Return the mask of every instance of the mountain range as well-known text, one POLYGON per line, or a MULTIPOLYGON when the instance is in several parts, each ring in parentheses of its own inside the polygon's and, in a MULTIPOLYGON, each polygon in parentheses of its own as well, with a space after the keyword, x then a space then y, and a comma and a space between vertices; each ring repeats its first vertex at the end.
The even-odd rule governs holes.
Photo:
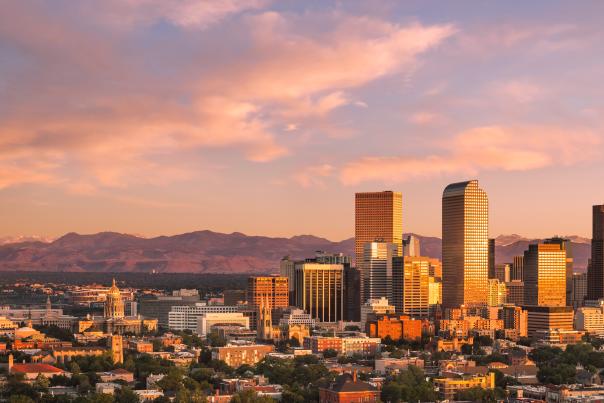
MULTIPOLYGON (((354 252, 354 238, 336 242, 311 235, 301 235, 288 238, 257 236, 249 236, 238 232, 227 234, 205 230, 171 236, 148 238, 112 232, 104 232, 88 235, 70 233, 50 242, 37 238, 11 243, 0 244, 0 271, 60 271, 83 272, 128 272, 241 273, 274 273, 278 271, 279 261, 285 254, 295 260, 314 256, 315 251, 340 252, 352 256, 354 252)), ((496 263, 512 262, 514 255, 521 255, 534 240, 514 234, 496 237, 496 263)), ((585 270, 590 252, 589 239, 571 236, 576 270, 580 272, 585 270)), ((420 239, 422 255, 441 258, 441 238, 416 235, 420 239)))

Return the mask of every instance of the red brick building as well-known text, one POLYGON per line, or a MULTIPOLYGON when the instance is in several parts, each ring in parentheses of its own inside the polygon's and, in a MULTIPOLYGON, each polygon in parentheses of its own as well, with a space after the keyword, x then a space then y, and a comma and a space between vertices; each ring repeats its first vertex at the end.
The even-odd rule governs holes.
POLYGON ((331 384, 329 388, 320 388, 319 393, 319 403, 375 403, 379 402, 380 391, 372 385, 366 382, 358 380, 355 372, 351 374, 346 373, 337 377, 335 382, 331 384))
POLYGON ((389 337, 394 341, 403 339, 408 340, 416 340, 421 338, 422 332, 422 320, 411 319, 408 315, 381 315, 367 322, 367 332, 370 337, 378 337, 382 339, 389 337))

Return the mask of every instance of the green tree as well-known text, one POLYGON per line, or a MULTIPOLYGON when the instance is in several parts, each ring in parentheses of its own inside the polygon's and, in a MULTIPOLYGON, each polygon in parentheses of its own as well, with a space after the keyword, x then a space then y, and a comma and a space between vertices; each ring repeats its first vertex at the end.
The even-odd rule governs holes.
POLYGON ((336 350, 332 349, 327 349, 323 351, 323 357, 326 358, 333 358, 338 356, 338 352, 336 350))
POLYGON ((237 393, 233 396, 230 402, 233 403, 274 403, 274 400, 272 398, 264 396, 258 396, 256 392, 252 389, 248 389, 237 393))
POLYGON ((116 393, 115 397, 115 401, 118 403, 139 403, 139 399, 136 393, 131 389, 127 387, 123 387, 116 393))
POLYGON ((9 403, 35 403, 35 402, 31 397, 24 395, 12 395, 8 400, 9 403))

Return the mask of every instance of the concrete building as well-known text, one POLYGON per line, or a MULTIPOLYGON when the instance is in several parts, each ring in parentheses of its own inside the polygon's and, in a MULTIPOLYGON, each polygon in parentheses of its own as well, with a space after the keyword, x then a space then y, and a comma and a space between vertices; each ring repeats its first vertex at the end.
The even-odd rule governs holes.
POLYGON ((575 309, 579 307, 584 305, 584 302, 587 296, 588 284, 587 286, 588 274, 586 273, 574 273, 572 279, 572 291, 571 304, 575 309))
POLYGON ((245 317, 241 312, 223 312, 221 313, 206 313, 198 317, 196 333, 201 336, 204 337, 211 333, 214 325, 238 325, 249 330, 249 317, 245 317))
POLYGON ((497 264, 495 267, 494 278, 498 279, 501 282, 506 283, 511 281, 511 277, 512 265, 506 263, 504 264, 497 264))
POLYGON ((580 307, 576 310, 574 320, 575 318, 575 329, 587 332, 592 335, 604 335, 604 302, 600 299, 600 306, 596 307, 580 307))
POLYGON ((489 279, 487 285, 488 283, 488 294, 487 305, 493 307, 499 306, 506 303, 506 297, 507 293, 506 288, 506 284, 497 279, 489 279))
POLYGON ((392 298, 390 301, 395 307, 396 313, 402 313, 417 317, 428 317, 430 313, 429 288, 429 274, 430 258, 415 256, 405 256, 403 257, 394 257, 392 265, 392 298))
POLYGON ((524 277, 524 257, 523 255, 521 256, 514 256, 513 261, 511 273, 511 280, 523 281, 524 277))
POLYGON ((198 325, 198 319, 203 315, 210 313, 235 313, 239 312, 239 308, 236 306, 212 305, 208 305, 205 303, 198 302, 193 306, 183 305, 185 306, 173 306, 168 316, 168 327, 173 330, 189 330, 196 333, 198 325))
POLYGON ((432 381, 438 390, 439 398, 442 400, 455 401, 458 392, 473 388, 491 389, 495 388, 495 374, 491 372, 484 375, 464 375, 453 378, 436 378, 432 381))
POLYGON ((185 290, 173 291, 172 295, 150 296, 139 299, 139 311, 141 315, 153 318, 157 318, 159 327, 169 328, 169 313, 174 306, 193 306, 200 302, 199 295, 197 290, 185 290))
POLYGON ((519 306, 524 305, 524 283, 520 280, 512 280, 506 284, 506 302, 512 304, 519 306))
POLYGON ((524 253, 524 302, 526 305, 543 306, 556 306, 561 307, 566 306, 566 250, 559 244, 545 244, 542 243, 529 245, 529 249, 524 253))
POLYGON ((403 241, 403 256, 408 257, 421 257, 421 252, 420 241, 418 237, 412 234, 406 237, 403 241))
POLYGON ((361 296, 361 272, 358 268, 345 265, 344 268, 344 320, 348 321, 357 322, 360 320, 360 310, 362 297, 361 296))
POLYGON ((504 329, 511 330, 515 330, 517 338, 522 337, 528 337, 528 312, 520 307, 513 305, 504 305, 500 312, 501 318, 503 322, 504 329))
POLYGON ((536 330, 548 330, 552 329, 573 330, 573 322, 574 312, 572 307, 560 306, 523 306, 523 309, 528 312, 528 337, 534 337, 536 330))
POLYGON ((379 299, 375 299, 367 300, 366 303, 361 306, 361 312, 360 321, 364 328, 367 321, 369 315, 374 314, 376 315, 393 314, 395 313, 395 307, 389 303, 389 301, 385 298, 381 298, 379 299))
POLYGON ((237 368, 245 364, 250 365, 254 365, 260 361, 269 353, 274 351, 274 345, 246 344, 232 344, 222 347, 216 347, 212 349, 212 359, 217 360, 222 360, 228 365, 234 368, 237 368))
POLYGON ((288 277, 278 276, 253 276, 248 278, 247 295, 247 301, 249 306, 256 309, 260 304, 260 302, 268 304, 270 309, 285 308, 289 305, 289 292, 288 277))
POLYGON ((392 271, 393 257, 400 256, 399 245, 392 243, 375 241, 366 243, 363 249, 362 269, 363 301, 380 298, 387 298, 390 302, 392 299, 392 271))
POLYGON ((456 308, 462 305, 469 306, 485 306, 487 301, 488 259, 488 199, 486 194, 478 185, 478 181, 472 180, 465 182, 455 183, 447 186, 443 192, 442 203, 442 234, 443 256, 443 307, 448 308, 456 308))

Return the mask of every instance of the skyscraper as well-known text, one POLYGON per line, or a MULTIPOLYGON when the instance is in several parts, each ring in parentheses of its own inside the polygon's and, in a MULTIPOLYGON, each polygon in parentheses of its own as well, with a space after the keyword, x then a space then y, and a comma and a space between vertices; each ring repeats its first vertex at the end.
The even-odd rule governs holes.
POLYGON ((591 260, 588 272, 588 290, 587 299, 592 300, 596 300, 604 297, 604 205, 593 205, 593 215, 592 224, 593 228, 592 237, 591 260))
POLYGON ((363 302, 372 299, 387 298, 390 303, 392 298, 392 267, 393 257, 400 256, 398 244, 383 242, 370 242, 365 244, 362 262, 362 266, 363 302))
POLYGON ((364 192, 355 194, 355 254, 357 267, 360 267, 360 263, 363 259, 363 253, 364 245, 369 242, 373 242, 377 240, 398 245, 398 254, 402 256, 402 242, 403 228, 402 223, 403 219, 402 214, 402 192, 384 191, 382 192, 364 192))
POLYGON ((574 268, 573 270, 574 262, 572 248, 572 243, 569 239, 558 237, 551 238, 543 240, 545 244, 559 244, 566 252, 566 305, 571 307, 572 303, 572 284, 573 276, 574 268))
POLYGON ((417 257, 421 256, 420 242, 419 238, 414 235, 408 235, 403 241, 403 256, 408 256, 417 257))
POLYGON ((566 251, 562 245, 558 244, 545 244, 542 243, 529 245, 529 249, 524 253, 524 301, 525 305, 554 307, 559 306, 566 306, 566 251))
POLYGON ((345 302, 344 283, 344 264, 319 263, 315 261, 310 260, 306 261, 296 262, 295 267, 295 280, 296 306, 304 310, 314 318, 324 322, 335 322, 344 320, 344 306, 345 302))
POLYGON ((394 257, 393 261, 392 276, 392 305, 394 305, 397 313, 402 313, 417 317, 425 317, 429 316, 430 309, 429 290, 429 273, 430 259, 425 257, 407 256, 403 257, 394 257))
POLYGON ((524 256, 523 255, 521 256, 515 256, 513 257, 513 261, 511 273, 511 280, 514 280, 523 281, 524 256))
POLYGON ((490 278, 494 278, 496 277, 495 272, 495 239, 489 237, 488 242, 488 277, 490 278))
POLYGON ((488 199, 486 194, 478 185, 477 179, 465 182, 455 183, 446 187, 443 193, 442 204, 442 234, 443 256, 443 306, 447 308, 455 308, 461 305, 472 306, 484 306, 487 302, 489 253, 488 252, 488 199))
POLYGON ((285 308, 289 306, 289 293, 288 278, 279 276, 254 276, 248 278, 247 297, 248 304, 250 308, 257 309, 261 304, 265 304, 269 309, 281 308, 285 308))

